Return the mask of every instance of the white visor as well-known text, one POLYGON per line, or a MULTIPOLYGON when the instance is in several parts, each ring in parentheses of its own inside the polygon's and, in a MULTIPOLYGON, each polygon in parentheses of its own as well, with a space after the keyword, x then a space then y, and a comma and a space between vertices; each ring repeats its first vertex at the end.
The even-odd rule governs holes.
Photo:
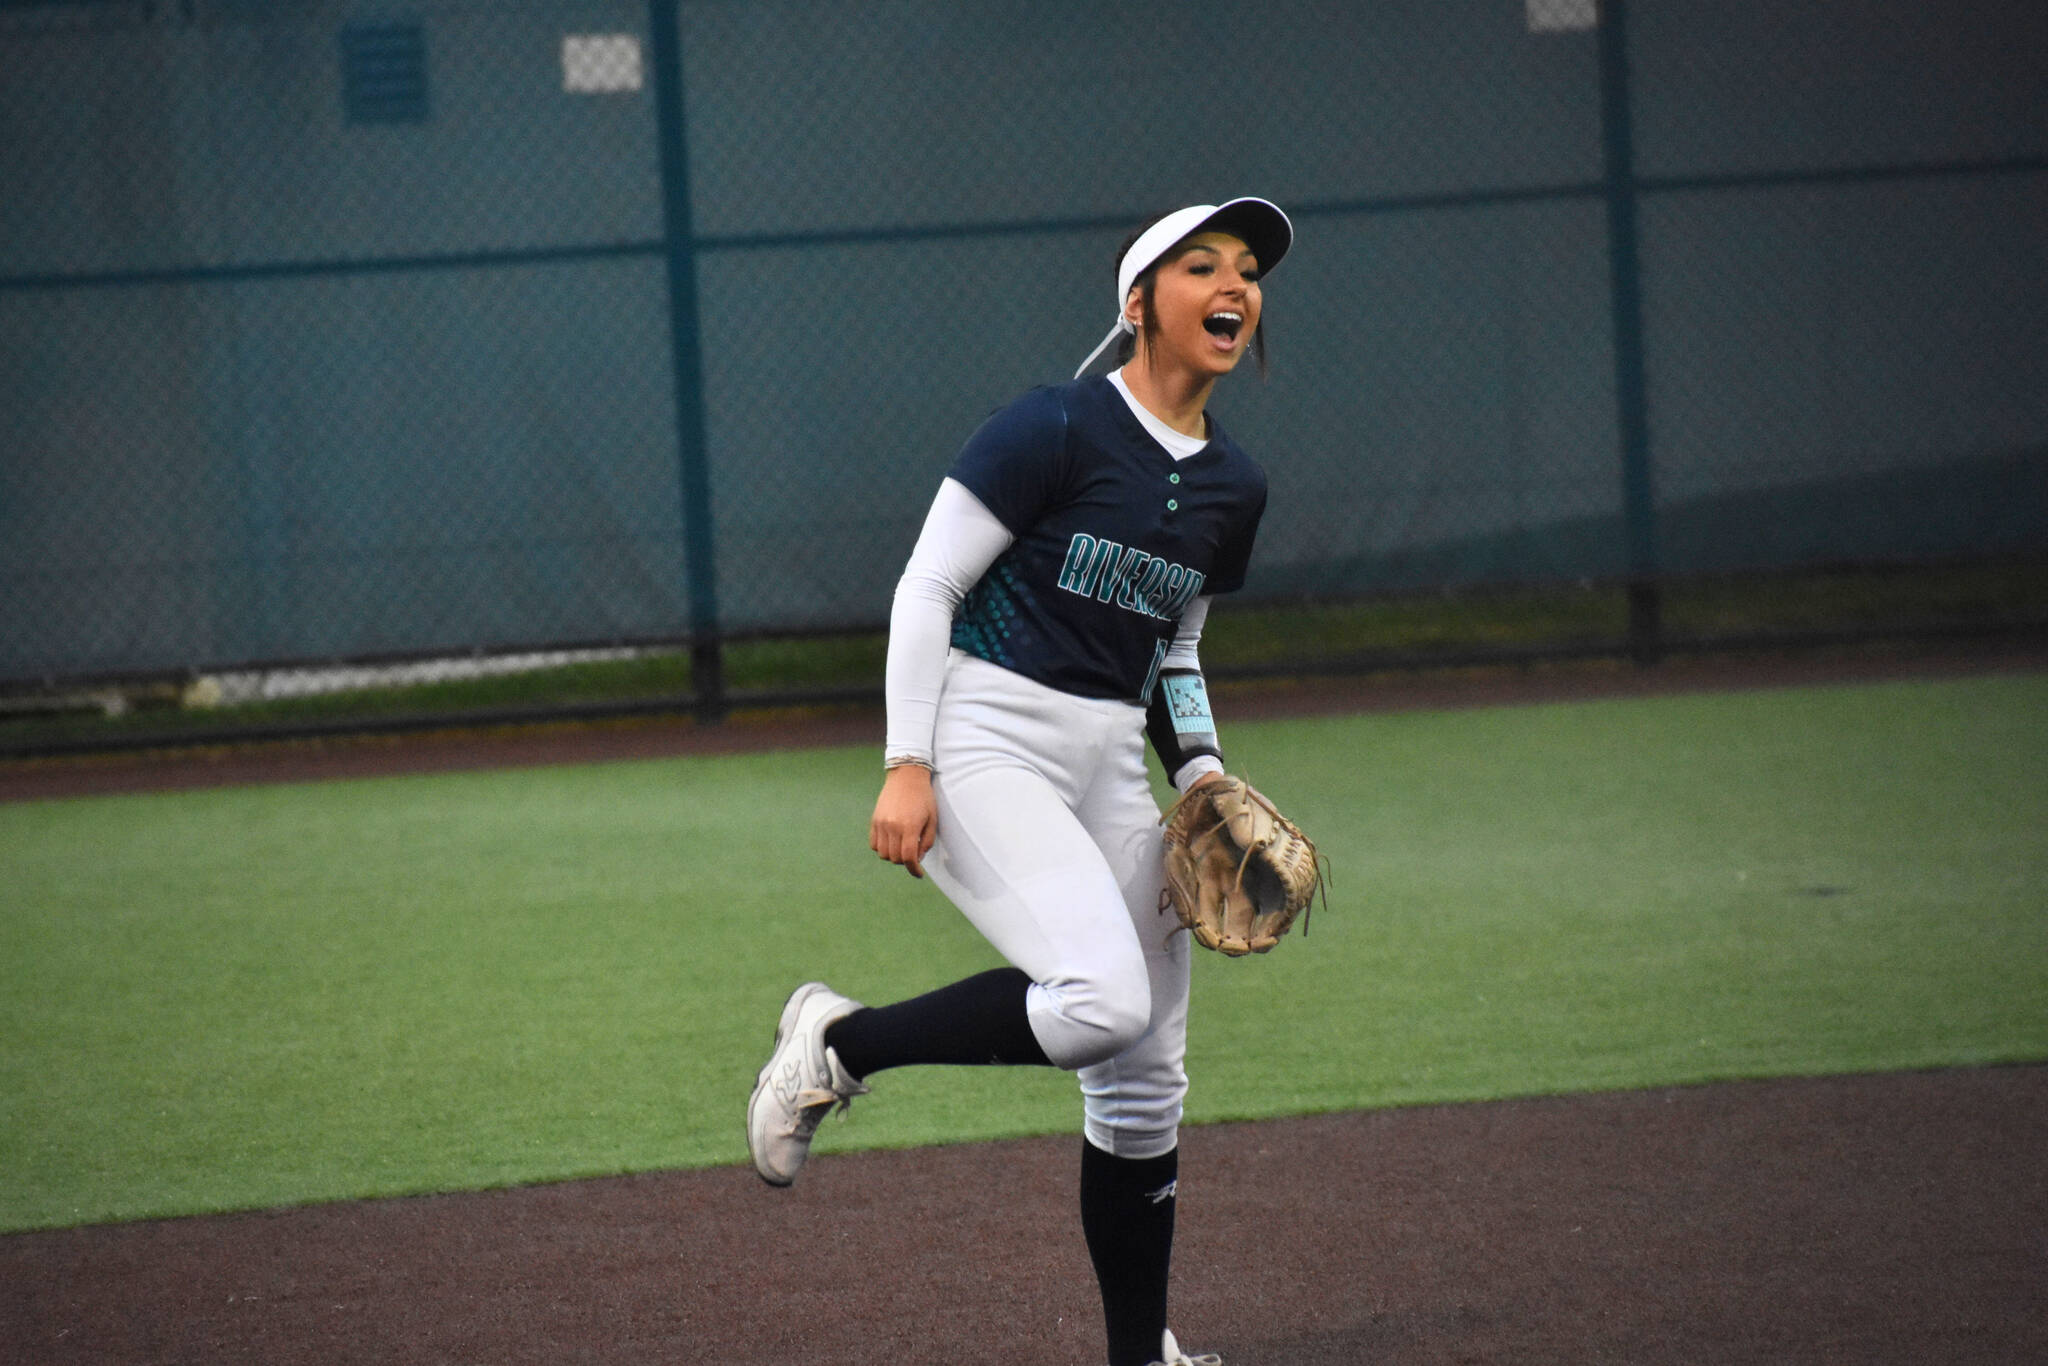
POLYGON ((1146 229, 1127 251, 1119 266, 1115 325, 1075 372, 1077 379, 1118 336, 1137 330, 1122 313, 1130 291, 1140 276, 1180 242, 1205 230, 1225 231, 1245 241, 1258 262, 1261 275, 1269 274, 1291 247, 1293 233, 1290 219, 1275 205, 1261 198, 1241 197, 1219 205, 1193 205, 1168 214, 1146 229))

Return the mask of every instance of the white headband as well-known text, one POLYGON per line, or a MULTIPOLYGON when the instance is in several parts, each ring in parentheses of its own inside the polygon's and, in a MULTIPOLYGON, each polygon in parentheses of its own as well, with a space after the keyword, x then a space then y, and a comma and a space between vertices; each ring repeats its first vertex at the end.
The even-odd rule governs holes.
POLYGON ((1270 272, 1291 247, 1293 232, 1290 220, 1277 206, 1261 198, 1242 197, 1217 205, 1193 205, 1168 214, 1147 228, 1127 250, 1118 269, 1117 322, 1074 373, 1076 379, 1122 334, 1135 334, 1136 329, 1122 311, 1136 280, 1178 243, 1206 229, 1228 231, 1244 240, 1258 261, 1262 276, 1270 272))

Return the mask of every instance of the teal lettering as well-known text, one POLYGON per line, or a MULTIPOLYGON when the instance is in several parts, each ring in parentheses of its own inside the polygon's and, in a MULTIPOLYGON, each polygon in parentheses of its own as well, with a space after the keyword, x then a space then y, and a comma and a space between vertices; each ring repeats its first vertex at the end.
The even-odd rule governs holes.
POLYGON ((1098 543, 1085 580, 1088 594, 1107 601, 1107 594, 1104 590, 1117 559, 1124 549, 1119 543, 1101 539, 1098 543))
POLYGON ((1150 566, 1159 562, 1156 558, 1142 552, 1135 552, 1135 558, 1120 566, 1116 601, 1118 605, 1127 609, 1141 612, 1145 610, 1136 592, 1138 582, 1150 566))
POLYGON ((1170 568, 1169 562, 1155 557, 1146 566, 1142 576, 1135 584, 1132 595, 1139 610, 1156 617, 1161 615, 1159 595, 1160 585, 1167 576, 1170 568))
POLYGON ((1122 554, 1115 564, 1113 572, 1106 572, 1100 581, 1095 594, 1098 601, 1109 602, 1126 590, 1130 576, 1148 556, 1143 552, 1106 542, 1103 544, 1122 554))
POLYGON ((1060 589, 1163 620, 1175 620, 1200 593, 1206 577, 1199 572, 1138 549, 1076 531, 1072 536, 1055 584, 1060 589))
POLYGON ((1089 580, 1090 561, 1096 549, 1096 539, 1084 533, 1075 533, 1057 582, 1057 587, 1085 596, 1091 595, 1092 589, 1089 580))
POLYGON ((1169 609, 1175 600, 1188 571, 1182 565, 1174 564, 1169 566, 1165 579, 1159 589, 1160 600, 1156 606, 1155 615, 1171 618, 1172 614, 1169 609))

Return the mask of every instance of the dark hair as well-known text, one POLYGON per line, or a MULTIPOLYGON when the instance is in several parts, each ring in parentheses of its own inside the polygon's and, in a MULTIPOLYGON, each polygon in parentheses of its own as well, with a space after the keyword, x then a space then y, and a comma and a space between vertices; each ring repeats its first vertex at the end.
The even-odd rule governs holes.
MULTIPOLYGON (((1141 306, 1140 331, 1148 336, 1156 332, 1159 326, 1155 308, 1156 281, 1159 269, 1185 253, 1169 249, 1143 271, 1132 283, 1140 290, 1141 306)), ((1120 276, 1123 259, 1142 235, 1167 215, 1163 213, 1153 216, 1126 236, 1118 247, 1112 263, 1112 278, 1120 276)), ((1269 367, 1266 343, 1267 329, 1263 315, 1251 341, 1251 350, 1262 380, 1268 376, 1269 367)), ((1130 362, 1135 354, 1138 338, 1134 333, 1120 333, 1113 350, 1112 368, 1120 367, 1130 362)), ((1120 312, 1125 300, 1119 299, 1120 312)))

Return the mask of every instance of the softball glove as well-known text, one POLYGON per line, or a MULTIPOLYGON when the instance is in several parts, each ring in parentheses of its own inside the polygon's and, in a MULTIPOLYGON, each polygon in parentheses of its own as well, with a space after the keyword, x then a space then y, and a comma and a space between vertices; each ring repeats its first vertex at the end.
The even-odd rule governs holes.
POLYGON ((1160 911, 1171 909, 1199 944, 1230 956, 1268 952, 1300 917, 1306 934, 1306 913, 1326 879, 1323 862, 1309 838, 1244 779, 1226 776, 1191 789, 1162 817, 1165 876, 1160 911))

